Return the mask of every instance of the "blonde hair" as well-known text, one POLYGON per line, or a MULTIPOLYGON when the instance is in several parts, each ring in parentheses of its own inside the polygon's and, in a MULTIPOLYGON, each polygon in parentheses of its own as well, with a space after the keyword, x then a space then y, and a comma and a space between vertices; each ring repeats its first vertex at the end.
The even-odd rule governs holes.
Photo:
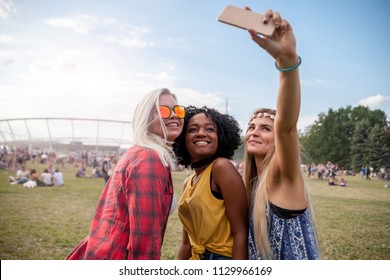
POLYGON ((177 101, 177 97, 164 87, 153 91, 144 96, 137 105, 134 112, 132 125, 133 131, 133 139, 135 144, 147 148, 155 150, 164 166, 169 166, 174 167, 176 159, 171 147, 172 143, 167 138, 167 130, 158 110, 156 110, 159 118, 164 137, 155 134, 150 132, 149 128, 153 119, 153 114, 152 113, 159 104, 159 97, 164 94, 171 95, 177 101))
POLYGON ((251 155, 247 152, 245 152, 244 161, 244 166, 243 179, 246 187, 248 200, 250 204, 250 209, 252 209, 254 230, 255 240, 260 256, 264 259, 272 259, 272 250, 270 246, 268 231, 269 207, 268 197, 269 197, 268 176, 270 167, 270 163, 274 157, 274 145, 272 145, 263 162, 264 164, 264 168, 260 177, 258 177, 256 164, 254 156, 251 155))
MULTIPOLYGON (((253 214, 253 225, 255 240, 261 258, 265 260, 274 258, 271 246, 270 245, 268 232, 269 228, 268 222, 270 218, 269 207, 269 198, 270 184, 269 179, 270 167, 275 159, 275 146, 272 144, 262 163, 263 165, 262 174, 257 174, 257 168, 254 156, 245 151, 244 158, 244 165, 243 178, 247 193, 248 201, 252 210, 251 214, 253 214)), ((315 231, 314 216, 307 183, 304 184, 307 203, 307 207, 309 211, 313 226, 315 231)), ((265 112, 270 113, 275 115, 275 111, 267 109, 259 109, 254 114, 253 119, 258 113, 265 112)), ((301 173, 302 178, 304 179, 303 173, 301 173)), ((317 241, 317 235, 316 237, 316 243, 317 241)))

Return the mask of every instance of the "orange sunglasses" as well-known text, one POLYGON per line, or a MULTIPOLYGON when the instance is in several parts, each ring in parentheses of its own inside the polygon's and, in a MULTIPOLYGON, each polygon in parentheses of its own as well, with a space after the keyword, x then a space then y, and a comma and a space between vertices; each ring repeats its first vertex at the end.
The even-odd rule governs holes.
POLYGON ((181 105, 177 105, 175 106, 171 109, 170 107, 164 105, 160 105, 159 104, 158 109, 162 118, 164 119, 168 119, 171 115, 171 111, 173 111, 179 119, 183 119, 185 116, 185 107, 181 105))

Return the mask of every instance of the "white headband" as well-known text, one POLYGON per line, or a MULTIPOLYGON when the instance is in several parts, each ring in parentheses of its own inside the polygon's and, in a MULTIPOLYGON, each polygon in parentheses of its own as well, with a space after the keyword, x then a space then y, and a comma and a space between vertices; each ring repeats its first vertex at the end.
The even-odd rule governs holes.
POLYGON ((254 114, 252 118, 253 119, 257 117, 259 118, 264 117, 268 117, 273 120, 275 119, 275 115, 274 114, 270 114, 265 112, 264 113, 260 112, 261 113, 254 114))

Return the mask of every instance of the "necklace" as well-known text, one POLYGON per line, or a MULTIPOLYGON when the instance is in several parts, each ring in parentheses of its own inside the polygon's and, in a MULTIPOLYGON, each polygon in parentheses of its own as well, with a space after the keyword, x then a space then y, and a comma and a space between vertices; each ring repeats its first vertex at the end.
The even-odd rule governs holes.
POLYGON ((204 166, 208 165, 213 162, 215 158, 212 156, 210 157, 208 157, 204 159, 200 160, 196 162, 191 163, 191 167, 192 169, 204 167, 204 166))

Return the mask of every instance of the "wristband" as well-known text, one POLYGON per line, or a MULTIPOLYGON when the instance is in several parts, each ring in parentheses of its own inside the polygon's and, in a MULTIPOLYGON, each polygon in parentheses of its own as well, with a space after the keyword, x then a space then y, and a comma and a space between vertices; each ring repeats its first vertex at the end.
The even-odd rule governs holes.
POLYGON ((298 56, 298 62, 297 64, 287 68, 282 68, 278 67, 278 66, 275 60, 275 65, 276 69, 280 71, 281 72, 286 72, 291 71, 297 68, 301 65, 302 61, 300 56, 298 56))

